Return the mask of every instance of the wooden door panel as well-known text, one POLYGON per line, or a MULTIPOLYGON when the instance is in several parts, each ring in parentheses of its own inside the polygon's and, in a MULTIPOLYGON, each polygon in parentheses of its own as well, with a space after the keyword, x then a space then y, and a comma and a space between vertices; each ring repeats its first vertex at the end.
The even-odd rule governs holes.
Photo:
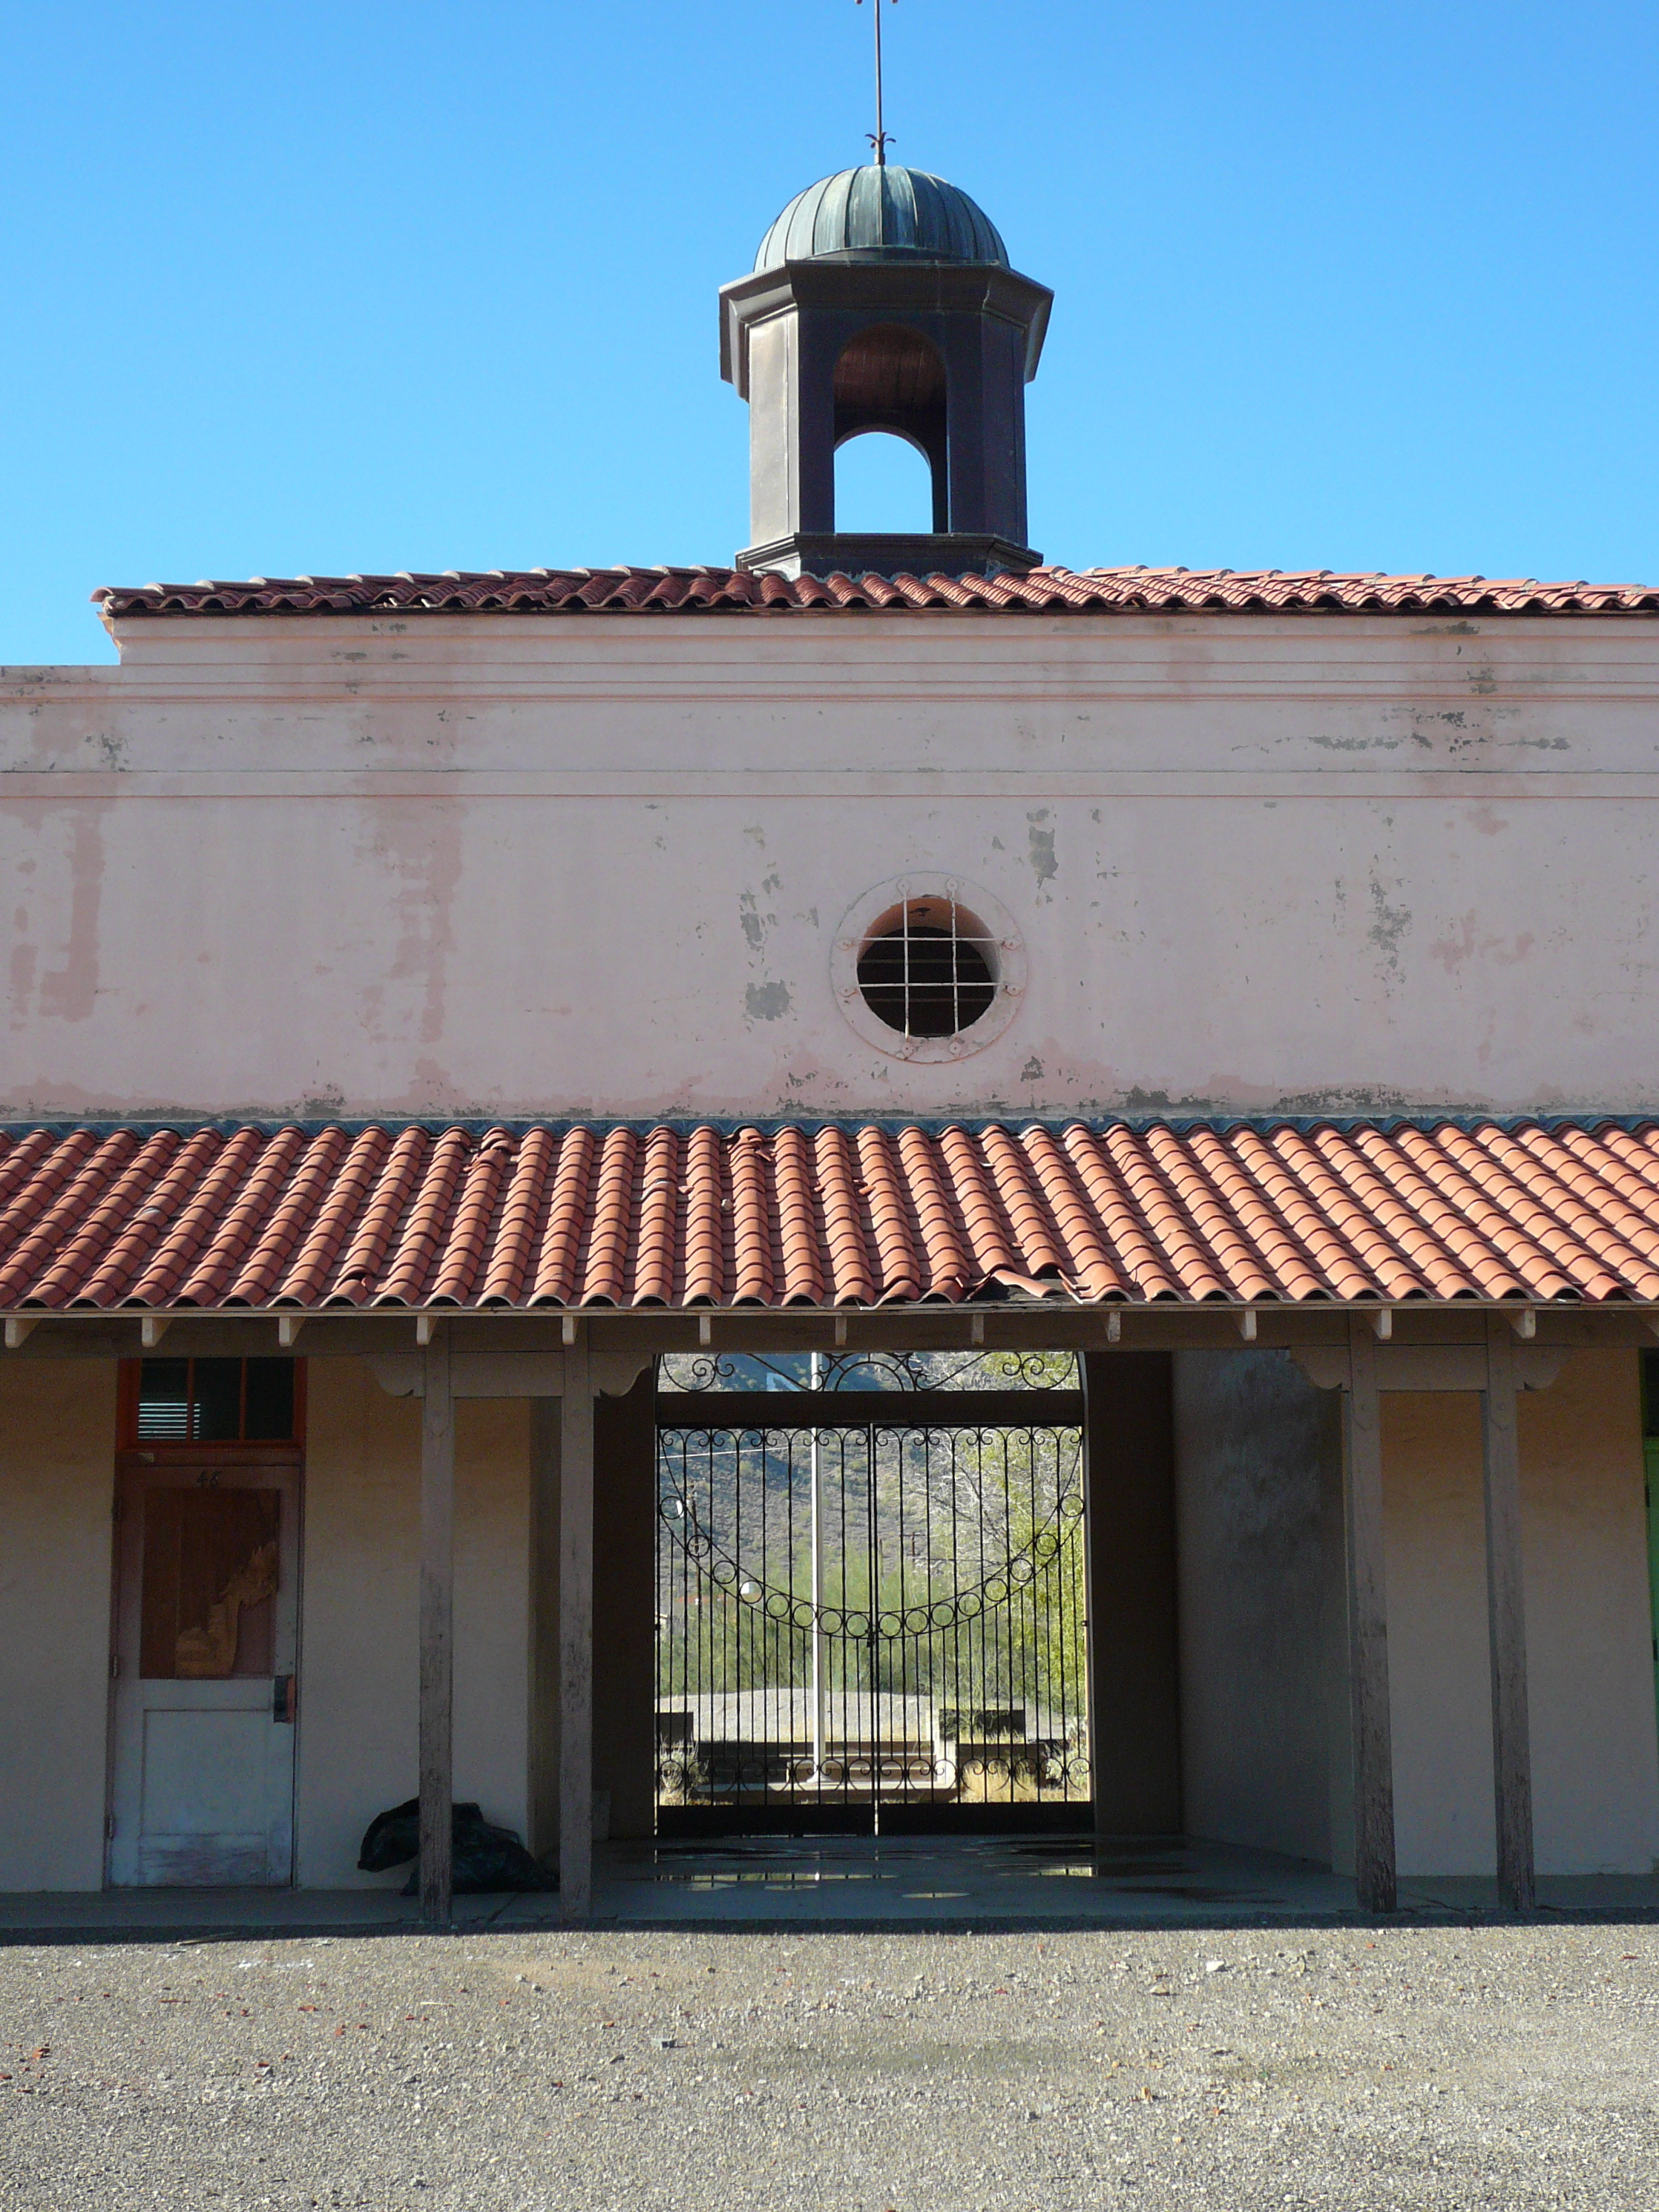
POLYGON ((273 1778, 270 1739, 273 1733, 268 1696, 240 1710, 193 1701, 144 1711, 140 1814, 140 1878, 143 1882, 171 1885, 269 1882, 272 1878, 270 1813, 273 1778))

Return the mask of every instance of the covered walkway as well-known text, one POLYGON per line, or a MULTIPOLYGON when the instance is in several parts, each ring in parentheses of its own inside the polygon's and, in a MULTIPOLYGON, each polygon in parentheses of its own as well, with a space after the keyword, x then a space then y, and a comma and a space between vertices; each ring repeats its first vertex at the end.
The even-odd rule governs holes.
MULTIPOLYGON (((1170 1929, 1363 1924, 1351 1880, 1302 1860, 1187 1838, 966 1839, 748 1837, 690 1844, 615 1844, 595 1846, 594 1928, 853 1929, 1170 1929)), ((0 1894, 0 1944, 190 1942, 412 1933, 421 1927, 419 1900, 391 1890, 160 1889, 0 1894)), ((1542 1918, 1659 1919, 1659 1876, 1540 1877, 1538 1912, 1542 1918)), ((1501 1916, 1494 1880, 1443 1878, 1401 1882, 1399 1917, 1425 1921, 1486 1921, 1501 1916)), ((560 1924, 556 1894, 457 1896, 453 1912, 457 1934, 508 1933, 560 1924)))
MULTIPOLYGON (((17 1434, 67 1434, 65 1367, 142 1381, 142 1363, 304 1362, 307 1396, 306 1658, 274 1654, 246 1694, 259 1729, 310 1729, 312 1794, 275 1857, 316 1882, 294 1895, 23 1901, 0 1917, 19 1929, 85 1910, 84 1925, 395 1924, 410 1909, 380 1893, 337 1893, 367 1814, 418 1788, 426 1923, 449 1919, 452 1808, 458 1794, 507 1802, 535 1856, 558 1848, 565 1923, 764 1918, 1132 1921, 1154 1912, 1306 1915, 1479 1907, 1480 1882, 1425 1891, 1413 1867, 1480 1863, 1488 1802, 1500 1894, 1520 1911, 1535 1901, 1534 1740, 1541 1749, 1546 1866, 1649 1865, 1656 1813, 1638 1361, 1659 1330, 1659 1123, 1427 1122, 836 1125, 36 1128, 0 1141, 0 1310, 17 1434), (649 1834, 663 1711, 652 1682, 659 1362, 688 1357, 710 1371, 674 1410, 749 1430, 750 1404, 715 1389, 723 1359, 941 1353, 1076 1356, 1083 1389, 1048 1410, 1083 1436, 1089 1794, 1103 1834, 1139 1838, 1127 1860, 993 1844, 740 1850, 592 1842, 649 1834), (457 1780, 457 1565, 473 1534, 457 1506, 457 1409, 477 1399, 527 1409, 500 1479, 517 1515, 481 1610, 513 1615, 500 1652, 463 1616, 464 1760, 479 1763, 478 1667, 526 1686, 490 1784, 457 1780), (1521 1395, 1548 1391, 1571 1361, 1540 1443, 1529 1590, 1523 1603, 1521 1395), (1385 1562, 1384 1405, 1434 1427, 1427 1481, 1396 1417, 1395 1561, 1385 1562), (1182 1825, 1306 1855, 1274 1859, 1156 1839, 1182 1825), (360 1783, 364 1749, 395 1741, 397 1770, 360 1783), (368 1401, 419 1400, 395 1439, 368 1401), (391 1725, 394 1642, 414 1711, 391 1725), (1441 1512, 1449 1498, 1468 1522, 1449 1568, 1441 1512)), ((109 1686, 173 1680, 143 1660, 137 1599, 110 1676, 101 1594, 81 1610, 83 1788, 64 1832, 90 1835, 109 1686)), ((40 1528, 39 1588, 61 1587, 63 1498, 103 1499, 104 1448, 88 1426, 67 1474, 36 1443, 26 1493, 40 1528)), ((222 1443, 144 1443, 135 1427, 122 1462, 127 1490, 228 1484, 222 1443)), ((36 1770, 53 1788, 63 1765, 62 1696, 26 1696, 36 1770)), ((788 1575, 736 1588, 820 1621, 857 1609, 801 1599, 788 1575)), ((921 1389, 903 1395, 906 1427, 958 1424, 959 1398, 921 1389)), ((105 1805, 111 1879, 147 1814, 105 1805)), ((298 1650, 299 1558, 279 1571, 298 1650)), ((1031 1739, 1070 1743, 1036 1700, 1031 1739)))

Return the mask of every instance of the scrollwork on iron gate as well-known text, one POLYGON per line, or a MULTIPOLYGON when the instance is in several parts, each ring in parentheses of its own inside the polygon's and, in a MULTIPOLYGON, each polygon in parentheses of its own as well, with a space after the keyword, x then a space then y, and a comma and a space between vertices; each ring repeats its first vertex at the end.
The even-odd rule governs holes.
POLYGON ((1088 1801, 1081 1432, 1073 1425, 975 1425, 968 1393, 957 1424, 907 1425, 901 1400, 890 1421, 829 1427, 799 1423, 774 1397, 754 1425, 676 1424, 668 1393, 659 1405, 658 1734, 659 1803, 765 1811, 890 1807, 998 1808, 1015 1824, 1029 1807, 1088 1801))

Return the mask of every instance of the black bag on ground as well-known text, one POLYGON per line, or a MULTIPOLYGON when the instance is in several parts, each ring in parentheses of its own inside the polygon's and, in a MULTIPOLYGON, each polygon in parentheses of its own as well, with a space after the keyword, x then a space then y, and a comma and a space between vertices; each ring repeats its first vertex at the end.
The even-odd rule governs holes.
MULTIPOLYGON (((532 1857, 516 1832, 486 1821, 477 1802, 455 1803, 452 1814, 453 1888, 456 1894, 556 1890, 558 1877, 532 1857)), ((358 1865, 362 1871, 382 1872, 418 1857, 419 1843, 419 1801, 416 1797, 380 1814, 371 1822, 362 1838, 358 1865)), ((405 1885, 404 1894, 418 1894, 418 1867, 405 1885)))

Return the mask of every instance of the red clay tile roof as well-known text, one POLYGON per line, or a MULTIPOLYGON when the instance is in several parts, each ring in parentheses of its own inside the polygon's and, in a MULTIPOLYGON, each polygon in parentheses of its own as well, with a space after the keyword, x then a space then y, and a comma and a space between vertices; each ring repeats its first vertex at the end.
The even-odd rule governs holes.
POLYGON ((998 576, 803 576, 797 580, 726 568, 618 568, 328 577, 100 588, 91 595, 109 618, 154 615, 313 615, 366 613, 763 613, 823 610, 889 611, 943 610, 1037 613, 1552 614, 1659 613, 1659 586, 1360 574, 1210 571, 1135 567, 1075 572, 1053 567, 998 576))
POLYGON ((1037 1294, 1091 1302, 1659 1301, 1659 1123, 1096 1125, 616 1127, 41 1129, 0 1135, 0 1309, 856 1306, 1037 1294))

